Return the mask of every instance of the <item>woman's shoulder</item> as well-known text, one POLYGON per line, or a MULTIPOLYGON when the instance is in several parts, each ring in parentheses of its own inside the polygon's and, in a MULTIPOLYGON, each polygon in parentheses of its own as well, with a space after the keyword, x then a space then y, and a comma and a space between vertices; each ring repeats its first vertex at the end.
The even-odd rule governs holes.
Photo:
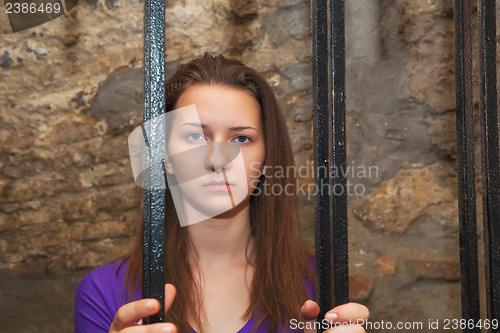
POLYGON ((88 273, 85 277, 81 280, 80 285, 93 284, 101 285, 102 284, 111 284, 122 283, 125 277, 128 260, 125 259, 106 265, 97 268, 88 273))
POLYGON ((122 295, 123 285, 126 273, 127 260, 123 260, 97 268, 88 273, 80 282, 77 288, 76 295, 78 301, 79 298, 88 299, 92 299, 94 302, 99 299, 103 301, 108 301, 117 299, 119 295, 122 295))
POLYGON ((126 296, 124 290, 124 281, 126 273, 127 261, 123 260, 111 264, 100 267, 88 273, 80 282, 77 288, 75 298, 75 332, 107 332, 118 308, 126 303, 126 296))

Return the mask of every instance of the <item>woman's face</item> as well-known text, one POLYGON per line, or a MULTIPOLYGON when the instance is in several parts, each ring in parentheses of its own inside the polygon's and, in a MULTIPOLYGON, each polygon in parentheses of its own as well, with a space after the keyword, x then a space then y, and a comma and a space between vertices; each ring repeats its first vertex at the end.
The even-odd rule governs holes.
MULTIPOLYGON (((251 194, 257 183, 265 156, 265 144, 262 127, 259 104, 250 94, 241 89, 216 85, 194 85, 186 90, 177 101, 175 114, 172 118, 171 130, 167 145, 167 172, 175 177, 177 189, 182 196, 183 205, 195 210, 207 218, 213 217, 228 211, 244 202, 248 203, 251 194)), ((200 222, 200 218, 180 224, 185 225, 200 222)))

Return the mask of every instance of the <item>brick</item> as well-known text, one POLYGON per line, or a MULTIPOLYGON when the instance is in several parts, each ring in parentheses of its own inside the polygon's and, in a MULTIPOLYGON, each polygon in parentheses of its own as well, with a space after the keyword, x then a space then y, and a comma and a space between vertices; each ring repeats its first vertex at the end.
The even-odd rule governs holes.
POLYGON ((406 266, 409 272, 414 275, 420 278, 431 279, 443 280, 450 281, 460 281, 460 264, 456 262, 442 261, 426 260, 416 259, 412 260, 406 261, 406 266))
POLYGON ((362 274, 354 274, 349 277, 349 284, 350 300, 353 301, 366 300, 368 299, 372 289, 373 283, 369 277, 369 276, 362 274))
POLYGON ((390 275, 392 276, 396 274, 396 270, 398 265, 398 261, 395 257, 379 256, 376 261, 377 263, 377 270, 382 274, 386 275, 390 275))

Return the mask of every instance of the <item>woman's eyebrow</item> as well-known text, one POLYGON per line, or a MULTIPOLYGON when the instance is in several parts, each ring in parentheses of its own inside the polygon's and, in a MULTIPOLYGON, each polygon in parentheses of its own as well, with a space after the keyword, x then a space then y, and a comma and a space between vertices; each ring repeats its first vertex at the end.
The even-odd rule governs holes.
MULTIPOLYGON (((249 126, 238 126, 234 127, 230 127, 229 130, 230 131, 239 131, 249 129, 253 130, 258 131, 256 128, 249 126)), ((183 123, 181 126, 187 125, 204 128, 208 128, 208 126, 206 125, 194 122, 185 122, 187 123, 183 123)))
POLYGON ((181 124, 181 126, 188 125, 197 127, 206 128, 206 125, 200 124, 201 123, 191 122, 188 122, 181 124))
POLYGON ((257 131, 259 131, 256 128, 248 126, 239 126, 237 127, 232 127, 228 129, 231 131, 239 131, 243 130, 250 129, 257 131))

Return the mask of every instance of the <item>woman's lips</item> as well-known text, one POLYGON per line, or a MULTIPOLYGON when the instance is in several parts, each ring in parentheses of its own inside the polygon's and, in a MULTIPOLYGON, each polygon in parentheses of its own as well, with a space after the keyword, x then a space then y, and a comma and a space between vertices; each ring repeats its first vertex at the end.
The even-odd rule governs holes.
POLYGON ((204 185, 205 188, 206 186, 209 190, 216 191, 226 191, 230 190, 230 187, 235 185, 233 184, 229 184, 225 182, 212 182, 204 185))

